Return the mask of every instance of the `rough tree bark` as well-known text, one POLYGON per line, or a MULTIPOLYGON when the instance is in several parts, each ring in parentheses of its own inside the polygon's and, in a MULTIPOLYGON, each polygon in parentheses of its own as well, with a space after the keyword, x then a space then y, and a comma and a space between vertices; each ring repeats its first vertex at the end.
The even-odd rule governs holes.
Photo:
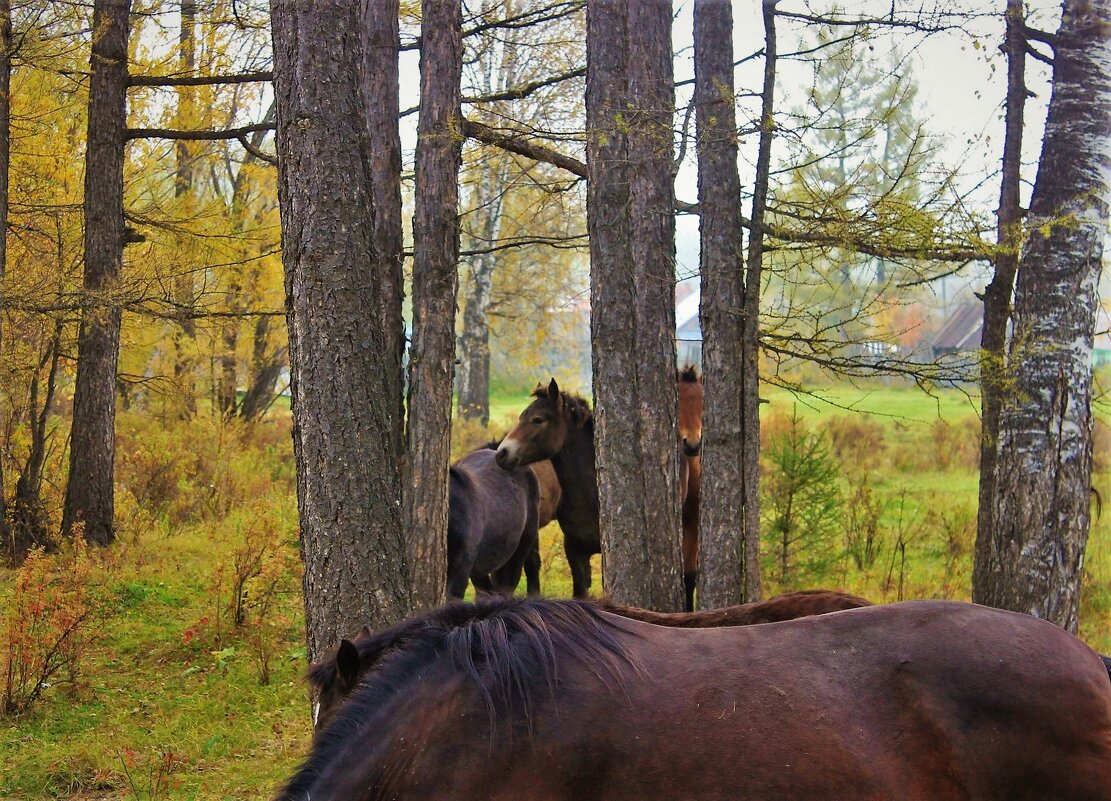
POLYGON ((694 48, 701 282, 700 317, 703 336, 703 468, 699 542, 701 571, 698 588, 698 607, 709 609, 744 603, 745 464, 743 446, 743 396, 745 363, 743 345, 744 274, 741 193, 738 167, 732 34, 733 20, 731 3, 714 0, 696 0, 694 7, 694 48))
POLYGON ((336 36, 336 31, 357 31, 360 0, 328 0, 312 4, 291 0, 273 0, 271 7, 274 46, 280 205, 289 339, 302 558, 305 565, 303 584, 310 660, 364 624, 379 627, 396 621, 409 610, 408 566, 402 525, 400 479, 391 453, 394 404, 389 395, 391 380, 385 358, 386 337, 372 309, 379 309, 381 286, 376 280, 375 229, 371 167, 374 144, 366 124, 366 98, 358 36, 336 36))
MULTIPOLYGON (((195 321, 186 313, 182 317, 174 334, 175 356, 174 372, 177 391, 181 394, 179 411, 182 417, 189 418, 196 413, 195 384, 194 380, 196 327, 195 321)), ((195 46, 196 0, 180 0, 179 56, 179 70, 182 75, 191 75, 195 68, 195 46)), ((183 139, 175 143, 176 172, 175 177, 175 196, 182 205, 191 195, 193 184, 193 169, 190 149, 191 143, 183 139)), ((196 304, 192 269, 180 269, 174 280, 175 301, 183 311, 190 312, 196 304)), ((183 129, 194 123, 195 109, 195 88, 187 86, 178 87, 178 127, 183 129)))
POLYGON ((460 0, 422 0, 421 96, 415 169, 414 253, 412 298, 413 336, 409 365, 405 510, 412 571, 413 601, 418 608, 442 603, 446 587, 446 538, 455 334, 458 247, 458 173, 461 157, 461 126, 462 16, 460 0))
POLYGON ((376 214, 375 223, 376 267, 381 287, 381 313, 386 340, 385 353, 389 383, 389 397, 393 406, 392 435, 395 458, 400 466, 404 451, 404 372, 405 330, 402 316, 403 294, 403 245, 401 179, 402 161, 399 125, 399 0, 363 0, 361 33, 364 37, 363 52, 367 106, 366 110, 368 126, 375 146, 371 161, 372 189, 376 214))
POLYGON ((78 338, 78 362, 71 429, 70 470, 63 506, 62 535, 69 535, 75 525, 82 524, 87 542, 105 546, 114 540, 114 447, 115 397, 121 311, 112 299, 121 270, 126 236, 123 205, 123 174, 126 133, 127 48, 130 0, 95 0, 93 10, 93 36, 88 111, 86 163, 84 186, 84 288, 86 295, 78 338))
POLYGON ((287 347, 271 347, 270 338, 272 317, 260 315, 255 322, 250 371, 251 378, 238 410, 239 417, 246 421, 255 421, 263 415, 275 398, 278 389, 277 382, 286 363, 287 347))
POLYGON ((674 324, 674 202, 671 171, 674 100, 671 53, 671 4, 665 0, 590 0, 587 5, 588 224, 591 258, 591 331, 594 379, 597 462, 605 591, 619 603, 662 610, 681 610, 684 600, 681 572, 674 324))
POLYGON ((1111 0, 1066 0, 1054 47, 1053 88, 1018 279, 1010 354, 1009 389, 1002 402, 992 535, 976 601, 1045 618, 1073 632, 1077 629, 1081 573, 1090 522, 1092 441, 1091 385, 1093 341, 1099 277, 1111 202, 1111 0))
POLYGON ((984 306, 981 345, 981 440, 976 551, 974 560, 973 593, 978 596, 992 579, 983 572, 988 566, 992 535, 1000 409, 1006 387, 1006 340, 1021 239, 1021 164, 1024 111, 1026 96, 1025 73, 1026 41, 1023 31, 1024 21, 1023 0, 1007 0, 1005 41, 1003 49, 1007 57, 1007 80, 1005 122, 999 207, 997 213, 997 252, 993 261, 994 274, 983 295, 984 306))

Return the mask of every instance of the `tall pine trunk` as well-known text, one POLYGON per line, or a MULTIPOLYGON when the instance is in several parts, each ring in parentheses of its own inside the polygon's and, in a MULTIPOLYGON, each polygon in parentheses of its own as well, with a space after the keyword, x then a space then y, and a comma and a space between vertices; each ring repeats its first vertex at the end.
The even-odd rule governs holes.
POLYGON ((744 361, 743 339, 744 285, 741 191, 737 162, 738 155, 733 68, 732 4, 718 0, 697 0, 694 6, 694 49, 701 281, 700 317, 703 340, 703 467, 699 543, 701 572, 698 589, 699 608, 712 609, 744 602, 745 478, 743 423, 744 361))
POLYGON ((1077 629, 1081 575, 1090 522, 1092 442, 1091 381, 1094 330, 1100 272, 1111 202, 1111 0, 1067 0, 1055 42, 1052 94, 1017 285, 1007 393, 1002 401, 992 536, 980 574, 986 578, 975 597, 978 602, 1044 617, 1073 632, 1077 629))
POLYGON ((122 266, 126 232, 123 205, 123 175, 126 134, 127 45, 129 24, 130 0, 95 0, 93 10, 93 37, 88 111, 86 161, 84 188, 84 303, 78 341, 78 361, 71 433, 70 470, 64 501, 62 523, 62 535, 69 535, 75 525, 82 524, 88 542, 105 546, 114 540, 114 438, 116 380, 121 313, 113 298, 122 266))
POLYGON ((674 323, 674 201, 672 183, 672 120, 674 112, 671 42, 671 4, 665 0, 588 0, 587 11, 588 224, 591 256, 591 316, 598 481, 605 590, 618 602, 648 608, 677 611, 685 603, 681 571, 674 323))
POLYGON ((377 280, 372 165, 375 145, 365 120, 366 96, 358 36, 336 36, 336 31, 358 31, 360 0, 329 0, 311 4, 290 0, 273 0, 271 7, 274 46, 279 188, 291 375, 306 622, 310 658, 318 657, 337 640, 366 624, 376 627, 395 622, 409 610, 408 569, 400 503, 401 487, 393 449, 394 405, 381 314, 383 288, 377 280))
POLYGON ((455 318, 459 243, 458 208, 458 173, 461 157, 461 101, 462 41, 460 0, 422 0, 421 93, 415 171, 414 255, 412 300, 413 340, 410 352, 407 426, 406 527, 409 536, 414 604, 419 607, 442 603, 446 588, 446 550, 452 397, 454 373, 455 318))
POLYGON ((402 160, 399 124, 399 0, 364 0, 362 7, 363 22, 360 30, 364 38, 363 53, 367 98, 366 115, 374 146, 371 165, 375 211, 375 247, 376 268, 382 290, 379 297, 386 341, 385 355, 392 415, 391 434, 395 458, 400 465, 404 452, 404 371, 405 333, 402 311, 404 290, 403 281, 403 239, 401 185, 402 160))
POLYGON ((992 535, 1000 409, 1006 390, 1005 347, 1015 279, 1019 262, 1019 244, 1021 240, 1021 158, 1024 108, 1026 96, 1025 73, 1026 40, 1023 31, 1023 0, 1007 0, 1005 49, 1008 60, 1005 123, 999 207, 997 213, 997 251, 993 261, 994 274, 983 295, 984 310, 981 343, 981 439, 976 554, 974 561, 973 594, 979 597, 993 579, 984 572, 989 564, 992 535))

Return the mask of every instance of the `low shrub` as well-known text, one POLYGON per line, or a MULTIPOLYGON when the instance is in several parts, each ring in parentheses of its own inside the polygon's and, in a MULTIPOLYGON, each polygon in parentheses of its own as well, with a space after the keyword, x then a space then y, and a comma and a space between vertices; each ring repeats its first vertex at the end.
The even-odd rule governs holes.
POLYGON ((12 715, 26 711, 50 688, 64 685, 75 686, 100 606, 91 592, 93 568, 83 537, 78 534, 56 554, 48 554, 41 548, 32 550, 17 573, 12 595, 0 632, 0 643, 3 671, 0 675, 0 715, 12 715))

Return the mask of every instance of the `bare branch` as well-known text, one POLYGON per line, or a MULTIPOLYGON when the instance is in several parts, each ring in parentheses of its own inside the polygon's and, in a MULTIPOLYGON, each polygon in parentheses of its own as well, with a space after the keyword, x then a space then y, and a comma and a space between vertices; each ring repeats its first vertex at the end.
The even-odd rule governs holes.
POLYGON ((132 128, 127 130, 127 139, 152 138, 174 140, 207 141, 216 140, 238 139, 252 133, 273 130, 274 126, 272 122, 264 122, 235 128, 222 130, 196 131, 153 128, 132 128))
POLYGON ((129 86, 150 87, 168 87, 214 85, 222 85, 255 82, 268 82, 273 80, 273 71, 261 71, 227 75, 195 76, 169 76, 147 75, 129 75, 129 86))

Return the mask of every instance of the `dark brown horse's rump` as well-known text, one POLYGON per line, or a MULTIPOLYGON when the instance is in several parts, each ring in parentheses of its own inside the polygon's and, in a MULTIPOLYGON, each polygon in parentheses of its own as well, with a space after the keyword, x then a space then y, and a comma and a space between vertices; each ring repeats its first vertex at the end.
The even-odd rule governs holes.
POLYGON ((584 798, 612 801, 639 799, 901 801, 1054 799, 1061 801, 1111 799, 1111 682, 1103 662, 1082 643, 1053 625, 1022 615, 953 602, 918 602, 866 608, 768 625, 689 630, 651 626, 576 602, 506 601, 426 615, 417 633, 374 670, 318 741, 304 770, 292 779, 281 799, 420 799, 569 801, 584 798))
POLYGON ((809 616, 870 606, 871 602, 851 594, 828 590, 807 590, 783 594, 767 600, 718 609, 697 612, 667 613, 620 605, 607 600, 598 601, 599 607, 608 612, 655 625, 680 628, 709 628, 778 622, 809 616))

